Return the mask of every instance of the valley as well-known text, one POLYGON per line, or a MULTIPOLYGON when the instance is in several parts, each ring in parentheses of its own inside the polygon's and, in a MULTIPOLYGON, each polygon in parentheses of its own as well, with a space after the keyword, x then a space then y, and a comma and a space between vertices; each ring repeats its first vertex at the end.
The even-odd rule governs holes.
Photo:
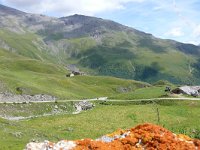
POLYGON ((185 134, 193 138, 200 139, 200 105, 199 90, 189 94, 183 93, 175 93, 171 91, 186 85, 191 86, 196 85, 200 85, 200 81, 199 77, 200 73, 200 46, 175 41, 168 39, 161 39, 152 35, 118 23, 110 20, 76 14, 71 16, 58 18, 37 14, 26 13, 0 4, 0 138, 0 150, 22 150, 28 142, 42 142, 46 140, 50 140, 56 142, 63 139, 72 140, 88 138, 95 139, 107 133, 111 133, 120 128, 124 129, 148 122, 162 126, 178 134, 185 134))

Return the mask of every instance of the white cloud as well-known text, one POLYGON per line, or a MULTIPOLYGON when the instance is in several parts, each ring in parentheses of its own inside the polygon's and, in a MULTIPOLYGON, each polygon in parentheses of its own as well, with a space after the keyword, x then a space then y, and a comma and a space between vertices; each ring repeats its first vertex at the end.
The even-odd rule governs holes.
POLYGON ((167 36, 179 37, 184 35, 184 33, 180 27, 176 27, 174 28, 173 28, 164 35, 168 35, 167 36))
POLYGON ((156 11, 160 11, 164 9, 162 6, 156 6, 152 8, 154 9, 152 10, 156 11))
POLYGON ((117 10, 123 9, 125 8, 124 4, 131 2, 136 2, 140 3, 146 0, 72 0, 23 0, 3 0, 4 4, 8 4, 9 6, 13 6, 27 12, 36 13, 45 13, 54 15, 59 16, 64 16, 76 13, 80 14, 89 15, 94 15, 101 12, 117 10))

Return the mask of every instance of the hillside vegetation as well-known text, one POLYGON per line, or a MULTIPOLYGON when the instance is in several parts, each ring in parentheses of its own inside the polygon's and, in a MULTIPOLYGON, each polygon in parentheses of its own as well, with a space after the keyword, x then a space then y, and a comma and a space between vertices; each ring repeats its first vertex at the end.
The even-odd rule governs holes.
POLYGON ((23 94, 31 94, 44 93, 56 96, 59 99, 76 99, 93 98, 105 96, 109 96, 122 92, 117 89, 120 88, 128 88, 130 91, 147 86, 150 84, 135 81, 131 80, 126 80, 110 77, 88 76, 76 76, 72 78, 66 77, 67 71, 64 67, 60 66, 50 63, 44 62, 34 59, 28 58, 14 54, 0 48, 0 83, 5 86, 4 91, 9 91, 17 94, 17 87, 21 87, 23 90, 23 94))

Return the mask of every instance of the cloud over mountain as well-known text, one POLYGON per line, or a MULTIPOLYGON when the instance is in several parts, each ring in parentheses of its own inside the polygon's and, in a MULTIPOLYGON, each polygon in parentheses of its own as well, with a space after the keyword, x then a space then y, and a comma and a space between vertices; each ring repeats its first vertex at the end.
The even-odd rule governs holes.
POLYGON ((40 13, 47 13, 51 14, 52 12, 56 12, 56 16, 65 16, 76 13, 87 15, 92 15, 105 11, 109 11, 123 9, 125 4, 129 3, 130 2, 142 2, 145 0, 94 0, 77 0, 73 1, 69 0, 62 1, 64 0, 55 0, 57 1, 51 0, 25 0, 3 0, 3 2, 15 7, 20 8, 25 11, 29 12, 40 13))

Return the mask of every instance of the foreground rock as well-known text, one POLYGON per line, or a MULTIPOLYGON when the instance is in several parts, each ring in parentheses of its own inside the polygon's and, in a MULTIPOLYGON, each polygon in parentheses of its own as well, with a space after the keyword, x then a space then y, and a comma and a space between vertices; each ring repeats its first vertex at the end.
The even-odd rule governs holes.
POLYGON ((156 125, 148 124, 142 124, 144 125, 139 125, 134 128, 132 128, 128 130, 119 130, 111 134, 106 135, 96 140, 88 139, 79 140, 71 141, 64 140, 57 142, 59 143, 54 143, 47 141, 43 143, 34 143, 32 142, 27 144, 26 149, 27 150, 62 150, 60 149, 69 150, 104 150, 132 150, 136 149, 140 150, 142 149, 151 150, 155 149, 164 150, 168 149, 181 150, 185 149, 186 150, 199 150, 200 148, 200 140, 195 139, 191 139, 190 137, 181 134, 177 135, 171 132, 166 129, 156 125))
POLYGON ((7 92, 3 93, 0 93, 0 102, 14 102, 18 103, 23 102, 31 102, 46 101, 54 101, 57 99, 53 96, 44 94, 31 95, 21 94, 23 95, 18 95, 10 93, 6 93, 7 92))

